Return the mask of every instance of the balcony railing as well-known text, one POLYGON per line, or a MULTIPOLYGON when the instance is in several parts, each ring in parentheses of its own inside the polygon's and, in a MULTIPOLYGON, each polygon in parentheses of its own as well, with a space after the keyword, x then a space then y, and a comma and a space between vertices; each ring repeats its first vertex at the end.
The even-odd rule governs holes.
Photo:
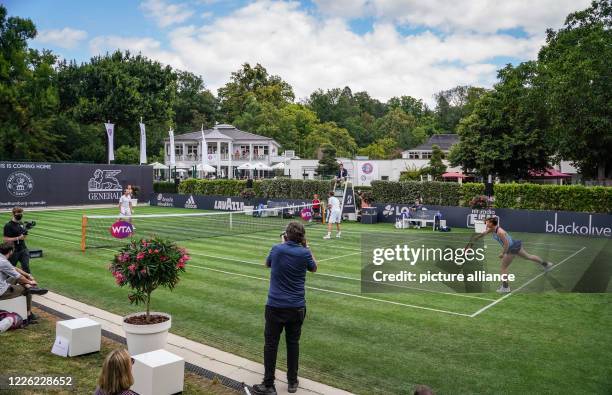
MULTIPOLYGON (((178 155, 178 154, 174 156, 176 161, 187 162, 201 162, 201 155, 194 154, 178 155)), ((251 159, 248 154, 244 155, 240 154, 234 154, 230 156, 232 161, 250 161, 251 159)), ((252 161, 258 161, 267 162, 270 155, 253 155, 252 161)), ((229 161, 230 155, 226 153, 221 153, 221 161, 229 161)), ((170 156, 166 154, 165 158, 167 163, 170 159, 170 156)), ((210 155, 214 155, 212 160, 216 161, 216 153, 214 154, 208 154, 210 155)))

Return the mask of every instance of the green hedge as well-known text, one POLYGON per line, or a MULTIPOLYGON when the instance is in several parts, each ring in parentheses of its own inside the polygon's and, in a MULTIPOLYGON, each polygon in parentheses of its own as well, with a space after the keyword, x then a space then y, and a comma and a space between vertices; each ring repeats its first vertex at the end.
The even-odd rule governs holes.
MULTIPOLYGON (((495 208, 504 208, 593 212, 612 213, 612 188, 606 187, 565 186, 536 184, 495 184, 495 208)), ((399 182, 383 181, 373 181, 371 187, 356 187, 355 189, 371 191, 374 203, 396 203, 405 204, 412 203, 419 196, 425 204, 451 206, 467 206, 474 197, 484 194, 484 185, 479 183, 422 182, 414 181, 399 182)), ((256 197, 284 199, 311 199, 316 192, 324 199, 333 186, 333 181, 303 180, 281 178, 254 181, 253 187, 256 197)), ((246 188, 246 180, 212 180, 188 179, 179 184, 179 193, 190 194, 237 196, 246 188)), ((154 192, 169 192, 174 186, 173 182, 154 183, 154 192)))
POLYGON ((580 185, 570 185, 566 186, 560 185, 532 184, 496 184, 494 188, 495 198, 495 207, 500 208, 529 209, 536 210, 555 210, 589 212, 612 213, 612 187, 587 187, 580 185))
MULTIPOLYGON (((297 180, 286 178, 279 178, 253 182, 253 188, 256 197, 265 198, 306 199, 312 199, 313 194, 318 193, 321 197, 325 197, 332 187, 331 181, 303 180, 297 180)), ((188 179, 180 183, 179 188, 179 193, 188 194, 214 195, 231 196, 239 196, 241 191, 246 188, 246 181, 242 180, 214 180, 188 179)))
POLYGON ((170 182, 154 182, 153 185, 153 191, 156 193, 177 193, 177 191, 176 184, 172 181, 170 182))
POLYGON ((420 198, 424 204, 452 206, 458 206, 461 199, 461 185, 457 183, 405 181, 406 182, 379 181, 374 181, 372 184, 372 192, 375 203, 398 203, 405 204, 414 202, 416 198, 420 198))

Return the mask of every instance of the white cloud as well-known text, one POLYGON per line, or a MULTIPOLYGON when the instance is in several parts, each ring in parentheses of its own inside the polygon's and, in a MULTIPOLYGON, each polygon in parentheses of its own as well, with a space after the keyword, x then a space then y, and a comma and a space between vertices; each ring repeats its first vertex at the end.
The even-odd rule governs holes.
POLYGON ((61 48, 70 49, 74 48, 79 45, 80 42, 87 38, 87 32, 66 27, 62 29, 57 29, 43 30, 39 32, 35 40, 36 41, 43 44, 51 44, 61 48))
POLYGON ((186 69, 179 55, 171 51, 163 50, 160 42, 156 40, 146 37, 131 37, 109 36, 98 36, 91 40, 89 44, 91 54, 96 55, 110 53, 118 49, 123 50, 128 50, 134 54, 140 53, 165 64, 169 64, 180 69, 186 69))
POLYGON ((443 31, 454 31, 459 30, 486 33, 493 33, 499 30, 521 27, 529 34, 543 34, 546 27, 560 27, 568 13, 588 7, 592 0, 470 0, 466 1, 448 0, 360 0, 356 1, 346 0, 329 1, 325 0, 314 0, 320 11, 326 15, 342 18, 369 16, 393 22, 439 29, 443 31))
POLYGON ((156 20, 157 24, 161 27, 167 27, 174 24, 178 24, 183 22, 190 18, 195 13, 183 4, 175 4, 169 3, 164 0, 146 0, 141 3, 141 8, 145 13, 148 16, 156 20))
MULTIPOLYGON (((322 19, 305 11, 295 2, 278 2, 262 0, 248 4, 230 14, 201 24, 175 28, 168 33, 167 49, 162 49, 160 42, 147 38, 100 37, 91 41, 91 49, 94 54, 104 48, 119 48, 137 51, 175 67, 202 75, 207 85, 215 91, 229 80, 231 72, 238 70, 243 62, 260 63, 272 74, 279 75, 293 86, 298 98, 305 98, 317 88, 325 89, 349 86, 355 91, 366 90, 373 96, 382 100, 401 95, 411 95, 432 104, 434 92, 468 84, 490 87, 495 80, 497 67, 493 62, 495 57, 506 57, 524 60, 533 59, 543 42, 542 34, 518 37, 493 33, 503 26, 510 27, 514 22, 510 21, 476 29, 460 29, 450 31, 442 37, 427 31, 414 35, 404 36, 398 33, 396 23, 390 18, 377 17, 372 32, 362 35, 352 33, 345 18, 330 15, 322 19)), ((382 7, 384 1, 363 2, 362 12, 371 12, 372 2, 382 7)), ((478 21, 481 16, 465 14, 471 21, 478 21)), ((543 24, 538 29, 543 32, 548 25, 543 24)), ((406 15, 397 11, 398 18, 406 15)), ((563 17, 556 23, 562 25, 563 17)))

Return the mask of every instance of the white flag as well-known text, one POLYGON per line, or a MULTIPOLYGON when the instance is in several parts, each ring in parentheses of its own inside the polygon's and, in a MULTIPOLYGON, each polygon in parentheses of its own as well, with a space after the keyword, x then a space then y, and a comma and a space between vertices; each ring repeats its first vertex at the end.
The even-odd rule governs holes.
POLYGON ((201 157, 203 168, 207 163, 207 158, 208 152, 207 143, 205 139, 204 129, 202 124, 201 135, 202 133, 202 153, 201 157))
POLYGON ((108 139, 108 160, 110 164, 110 161, 114 160, 114 151, 113 142, 114 128, 114 124, 110 123, 105 123, 105 127, 108 139))
POLYGON ((170 165, 173 166, 175 165, 175 153, 174 136, 174 132, 171 128, 169 131, 170 145, 170 165))
POLYGON ((147 162, 146 145, 146 135, 145 124, 141 122, 139 123, 140 129, 140 164, 146 164, 147 162))

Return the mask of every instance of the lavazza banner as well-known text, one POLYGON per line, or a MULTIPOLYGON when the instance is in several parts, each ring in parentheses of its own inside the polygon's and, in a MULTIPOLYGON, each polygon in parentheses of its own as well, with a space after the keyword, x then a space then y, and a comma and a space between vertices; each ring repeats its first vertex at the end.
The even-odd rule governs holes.
POLYGON ((129 184, 140 187, 139 199, 147 201, 152 191, 153 177, 153 171, 152 166, 125 165, 83 164, 11 162, 0 162, 0 209, 16 206, 26 207, 100 204, 117 203, 125 186, 129 184))
MULTIPOLYGON (((427 209, 439 211, 448 226, 462 228, 474 228, 474 221, 481 220, 494 216, 498 217, 500 224, 505 230, 523 232, 559 234, 592 237, 601 237, 612 238, 612 215, 606 214, 576 212, 506 209, 500 208, 481 210, 460 207, 425 205, 427 209)), ((395 222, 396 217, 409 210, 410 205, 390 204, 378 204, 378 222, 395 222)))

